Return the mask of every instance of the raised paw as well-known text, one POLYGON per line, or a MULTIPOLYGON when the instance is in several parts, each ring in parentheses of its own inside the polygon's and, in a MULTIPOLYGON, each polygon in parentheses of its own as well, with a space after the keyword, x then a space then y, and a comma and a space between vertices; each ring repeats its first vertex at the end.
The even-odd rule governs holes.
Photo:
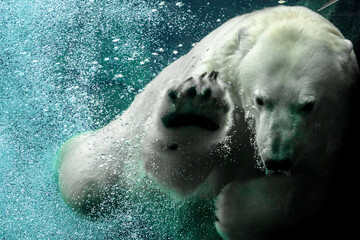
POLYGON ((176 128, 192 126, 201 128, 206 130, 215 131, 221 128, 225 123, 231 108, 231 104, 229 98, 225 85, 218 79, 218 72, 214 71, 208 74, 206 73, 196 77, 191 77, 185 80, 178 85, 168 90, 168 96, 169 106, 161 120, 166 128, 176 128))

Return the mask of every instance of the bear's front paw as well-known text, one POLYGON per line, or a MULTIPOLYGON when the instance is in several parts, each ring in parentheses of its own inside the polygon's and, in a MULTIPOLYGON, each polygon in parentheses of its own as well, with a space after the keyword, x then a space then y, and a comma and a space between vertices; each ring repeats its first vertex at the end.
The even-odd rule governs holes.
POLYGON ((213 71, 210 74, 204 73, 198 77, 191 77, 182 82, 178 86, 168 89, 168 96, 169 106, 161 120, 163 124, 166 128, 173 129, 192 126, 201 128, 206 130, 215 131, 227 124, 226 121, 231 108, 231 105, 225 84, 218 79, 218 72, 213 71))

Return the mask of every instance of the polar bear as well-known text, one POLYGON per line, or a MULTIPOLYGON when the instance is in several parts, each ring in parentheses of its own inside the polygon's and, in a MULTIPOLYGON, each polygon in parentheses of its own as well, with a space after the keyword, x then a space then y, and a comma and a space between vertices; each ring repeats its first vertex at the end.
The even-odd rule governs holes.
POLYGON ((287 222, 293 224, 315 211, 325 198, 334 161, 339 151, 347 124, 352 91, 359 73, 351 42, 345 39, 336 27, 316 13, 303 7, 291 7, 279 6, 249 13, 230 20, 204 38, 187 54, 166 67, 135 99, 129 108, 120 116, 103 128, 75 136, 63 144, 59 151, 57 159, 59 188, 64 200, 77 212, 90 213, 104 208, 104 203, 114 204, 118 196, 135 189, 160 189, 177 199, 192 196, 209 199, 217 196, 216 227, 221 236, 226 239, 255 239, 254 230, 260 235, 270 229, 281 227, 287 222), (300 211, 305 204, 309 211, 300 211))

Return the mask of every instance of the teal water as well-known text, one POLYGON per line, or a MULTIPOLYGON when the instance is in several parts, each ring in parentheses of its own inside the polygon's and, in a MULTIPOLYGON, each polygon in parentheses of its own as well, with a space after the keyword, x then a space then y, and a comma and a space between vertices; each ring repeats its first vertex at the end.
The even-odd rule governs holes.
POLYGON ((190 49, 192 44, 198 41, 213 29, 231 17, 266 6, 277 5, 277 1, 270 3, 266 1, 182 1, 90 0, 0 0, 0 239, 198 239, 206 239, 212 227, 211 206, 190 201, 180 204, 171 202, 166 195, 159 193, 151 200, 145 198, 141 202, 125 198, 122 211, 96 221, 82 217, 71 211, 60 198, 53 176, 53 160, 61 143, 73 135, 83 131, 99 128, 110 121, 130 104, 134 96, 163 68, 190 49), (198 211, 205 214, 200 218, 203 222, 194 221, 198 211), (195 206, 196 211, 188 214, 189 205, 195 206), (192 236, 192 231, 200 233, 192 236))

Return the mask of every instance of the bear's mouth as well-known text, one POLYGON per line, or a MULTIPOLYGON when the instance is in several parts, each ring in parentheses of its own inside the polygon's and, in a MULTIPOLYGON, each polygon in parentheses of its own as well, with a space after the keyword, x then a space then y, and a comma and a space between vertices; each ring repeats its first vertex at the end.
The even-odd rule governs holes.
POLYGON ((206 130, 215 131, 219 129, 221 125, 217 123, 208 117, 205 116, 192 113, 172 113, 168 115, 167 115, 162 118, 162 121, 165 127, 170 128, 176 128, 193 126, 201 128, 206 130))
POLYGON ((292 174, 291 170, 284 171, 278 170, 266 170, 266 175, 269 176, 278 176, 291 177, 292 175, 292 174))

